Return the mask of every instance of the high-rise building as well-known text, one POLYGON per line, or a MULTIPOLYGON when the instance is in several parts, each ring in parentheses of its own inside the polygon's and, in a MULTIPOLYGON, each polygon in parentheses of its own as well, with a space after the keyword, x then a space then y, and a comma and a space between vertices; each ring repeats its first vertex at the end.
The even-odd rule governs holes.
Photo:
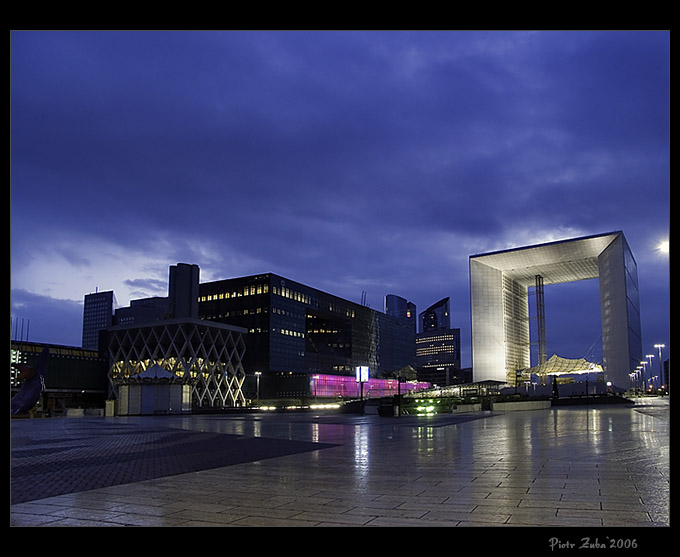
POLYGON ((113 317, 116 304, 115 296, 113 291, 103 291, 85 295, 84 300, 83 318, 82 339, 82 348, 89 350, 98 350, 99 346, 99 332, 109 327, 113 324, 113 317))
POLYGON ((198 265, 192 264, 179 263, 170 267, 169 274, 169 307, 170 317, 175 318, 196 318, 198 314, 199 280, 200 272, 198 265))
POLYGON ((410 323, 412 322, 415 326, 416 320, 416 305, 402 297, 392 294, 388 294, 385 298, 385 314, 410 323))
POLYGON ((445 297, 429 307, 419 315, 420 327, 420 332, 425 332, 439 330, 445 330, 450 329, 450 297, 445 297))
POLYGON ((451 329, 450 306, 450 298, 447 297, 432 305, 419 315, 420 326, 421 330, 416 336, 416 363, 420 380, 442 385, 448 385, 463 381, 463 377, 460 373, 461 362, 460 351, 460 329, 451 329))

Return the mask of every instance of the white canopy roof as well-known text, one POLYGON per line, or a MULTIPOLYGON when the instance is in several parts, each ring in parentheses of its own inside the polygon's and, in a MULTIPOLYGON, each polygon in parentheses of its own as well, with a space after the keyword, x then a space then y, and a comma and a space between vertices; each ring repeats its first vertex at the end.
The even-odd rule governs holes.
POLYGON ((541 375, 548 374, 574 373, 585 372, 602 372, 603 370, 599 364, 589 362, 583 358, 575 359, 568 359, 554 355, 544 363, 526 370, 525 373, 541 375))

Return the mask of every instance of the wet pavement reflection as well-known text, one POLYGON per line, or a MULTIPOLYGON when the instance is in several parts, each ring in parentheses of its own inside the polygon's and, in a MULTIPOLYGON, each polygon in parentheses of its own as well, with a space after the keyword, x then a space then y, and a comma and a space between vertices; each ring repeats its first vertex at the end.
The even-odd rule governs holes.
MULTIPOLYGON (((213 437, 202 440, 209 445, 234 438, 230 450, 239 451, 243 440, 257 438, 264 444, 252 452, 254 459, 203 468, 24 502, 12 506, 12 524, 90 524, 284 526, 364 525, 369 526, 669 526, 669 398, 637 399, 635 406, 613 405, 562 407, 532 411, 393 417, 315 413, 218 415, 197 415, 177 417, 127 417, 86 419, 104 431, 108 427, 182 430, 213 437), (106 514, 84 517, 83 508, 106 506, 106 514), (270 458, 261 458, 268 442, 279 451, 270 458)), ((13 438, 37 448, 49 433, 59 421, 62 435, 84 419, 54 419, 13 422, 13 438)))

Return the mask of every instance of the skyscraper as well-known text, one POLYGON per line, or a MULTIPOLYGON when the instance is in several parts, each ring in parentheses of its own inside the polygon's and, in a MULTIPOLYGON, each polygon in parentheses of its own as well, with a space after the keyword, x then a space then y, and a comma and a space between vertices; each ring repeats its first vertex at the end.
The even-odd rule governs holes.
POLYGON ((432 305, 419 315, 420 327, 421 331, 416 335, 416 361, 419 379, 440 385, 447 385, 460 382, 461 378, 456 374, 460 369, 460 329, 452 329, 450 325, 450 298, 447 297, 432 305))
POLYGON ((450 329, 450 298, 446 297, 432 305, 419 315, 420 327, 420 332, 425 332, 439 330, 446 330, 450 329))
POLYGON ((392 294, 388 294, 385 298, 385 314, 389 315, 398 319, 406 321, 415 325, 416 321, 416 305, 402 297, 392 294))
POLYGON ((198 314, 199 282, 199 277, 200 273, 199 266, 194 264, 179 263, 169 268, 169 308, 170 316, 174 318, 196 318, 198 314))
POLYGON ((82 348, 90 350, 98 350, 99 346, 99 331, 110 327, 113 323, 113 318, 116 302, 115 296, 113 291, 103 291, 85 295, 84 300, 82 342, 82 348))

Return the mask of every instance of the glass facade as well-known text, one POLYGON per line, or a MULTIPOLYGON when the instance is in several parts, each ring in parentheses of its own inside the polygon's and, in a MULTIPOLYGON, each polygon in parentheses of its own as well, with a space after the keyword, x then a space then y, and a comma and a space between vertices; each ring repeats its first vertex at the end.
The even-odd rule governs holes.
POLYGON ((402 297, 390 294, 385 297, 385 314, 403 320, 415 323, 416 317, 416 305, 402 297))
POLYGON ((600 289, 602 328, 603 365, 609 380, 614 380, 617 385, 624 386, 629 373, 634 371, 642 359, 642 348, 637 266, 631 251, 624 237, 620 234, 598 257, 600 273, 600 289))
POLYGON ((309 377, 316 374, 353 376, 355 367, 360 365, 369 366, 372 375, 395 371, 404 366, 414 364, 415 330, 408 323, 355 303, 273 274, 263 274, 199 284, 199 318, 247 328, 246 338, 247 348, 243 363, 246 373, 250 378, 248 388, 252 394, 255 382, 255 372, 261 372, 259 396, 310 396, 309 377))
POLYGON ((420 325, 420 332, 424 332, 438 330, 445 330, 450 328, 450 298, 447 297, 437 302, 421 313, 419 317, 420 325))

